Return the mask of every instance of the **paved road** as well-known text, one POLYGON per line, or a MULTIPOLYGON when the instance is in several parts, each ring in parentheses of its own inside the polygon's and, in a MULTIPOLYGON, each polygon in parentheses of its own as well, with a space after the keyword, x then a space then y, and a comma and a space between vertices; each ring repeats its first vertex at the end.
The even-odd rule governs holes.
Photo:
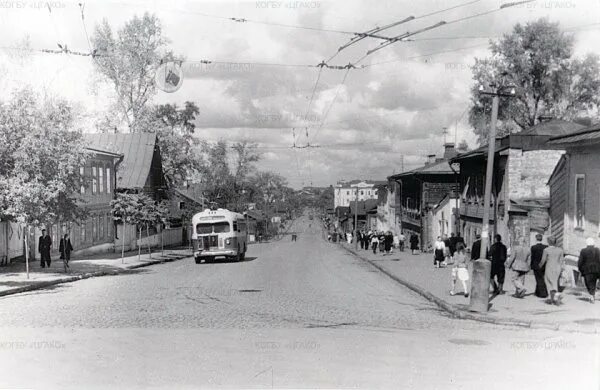
POLYGON ((297 243, 289 239, 251 246, 245 263, 214 263, 195 265, 193 258, 157 266, 126 275, 91 279, 29 294, 0 298, 0 387, 68 388, 115 387, 190 387, 279 388, 284 387, 421 388, 508 388, 566 388, 578 383, 579 389, 599 387, 600 358, 596 353, 600 343, 595 336, 506 328, 449 318, 434 305, 387 278, 367 264, 323 240, 316 221, 298 220, 293 230, 300 232, 297 243))

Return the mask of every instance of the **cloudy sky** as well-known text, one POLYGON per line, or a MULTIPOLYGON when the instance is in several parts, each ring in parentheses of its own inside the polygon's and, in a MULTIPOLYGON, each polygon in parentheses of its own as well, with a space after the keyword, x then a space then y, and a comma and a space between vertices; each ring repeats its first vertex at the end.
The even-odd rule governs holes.
MULTIPOLYGON (((157 103, 194 101, 200 108, 197 136, 208 141, 223 139, 231 143, 241 140, 257 142, 262 153, 261 167, 283 174, 293 186, 331 184, 341 179, 366 178, 378 179, 422 164, 429 153, 441 153, 444 140, 441 129, 448 128, 447 141, 464 140, 475 147, 475 141, 466 119, 471 81, 470 67, 476 57, 487 57, 489 39, 509 32, 514 24, 546 17, 575 33, 577 55, 600 51, 600 0, 540 0, 446 25, 414 36, 414 41, 397 42, 366 57, 353 70, 319 69, 315 65, 330 58, 352 37, 351 32, 361 32, 412 16, 416 19, 388 30, 382 35, 394 36, 445 21, 451 22, 461 18, 498 9, 509 0, 337 1, 306 0, 213 2, 141 1, 120 1, 84 2, 84 22, 89 32, 105 17, 116 30, 135 14, 154 13, 160 18, 172 51, 185 57, 183 86, 174 93, 159 92, 153 100, 157 103), (319 148, 291 149, 294 143, 299 147, 308 143, 319 148), (245 18, 247 22, 236 22, 227 18, 245 18), (445 13, 427 14, 457 6, 445 13), (201 64, 202 60, 214 61, 211 65, 201 64)), ((33 49, 56 49, 58 43, 81 52, 88 52, 79 3, 57 0, 48 2, 0 0, 0 98, 5 98, 15 87, 30 84, 40 91, 61 95, 76 102, 90 119, 105 109, 111 92, 93 70, 90 58, 63 54, 26 53, 9 48, 20 47, 26 39, 33 49)), ((365 39, 332 58, 327 64, 341 66, 355 62, 380 43, 373 39, 365 39)))

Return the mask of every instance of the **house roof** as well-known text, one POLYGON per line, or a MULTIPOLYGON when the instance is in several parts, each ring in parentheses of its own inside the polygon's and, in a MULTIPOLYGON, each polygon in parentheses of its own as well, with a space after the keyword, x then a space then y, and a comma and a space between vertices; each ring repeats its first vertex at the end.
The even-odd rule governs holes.
POLYGON ((261 211, 253 210, 249 210, 245 212, 247 216, 248 217, 258 221, 261 221, 265 219, 265 217, 261 211))
POLYGON ((579 131, 586 126, 573 122, 566 121, 557 119, 541 122, 517 134, 524 135, 535 135, 558 136, 571 134, 575 132, 579 131))
POLYGON ((337 185, 346 186, 357 184, 364 182, 364 183, 374 185, 374 186, 379 185, 387 184, 387 182, 386 181, 378 180, 351 180, 349 181, 341 181, 337 183, 337 185))
MULTIPOLYGON (((495 152, 497 153, 510 148, 521 148, 525 150, 538 150, 549 149, 557 149, 557 145, 553 145, 547 141, 553 137, 559 137, 571 135, 581 131, 585 127, 577 123, 560 120, 549 120, 551 121, 542 122, 524 131, 507 135, 503 137, 496 137, 495 152)), ((474 150, 460 154, 450 161, 454 162, 474 157, 487 156, 488 145, 486 144, 474 150)))
POLYGON ((108 150, 96 147, 91 147, 87 146, 86 149, 96 154, 99 154, 106 155, 118 158, 124 156, 120 153, 113 152, 108 150))
POLYGON ((584 128, 579 131, 570 134, 553 137, 548 141, 548 144, 557 145, 579 144, 584 143, 593 143, 600 142, 600 124, 596 124, 585 128, 584 128))
POLYGON ((390 176, 389 179, 394 179, 408 176, 418 174, 454 174, 454 173, 449 164, 449 160, 443 159, 444 160, 434 162, 412 170, 404 172, 390 176))
POLYGON ((150 173, 154 152, 157 145, 157 137, 155 133, 139 133, 117 134, 101 133, 99 134, 84 134, 84 138, 90 147, 122 154, 124 158, 119 168, 117 188, 143 188, 150 173))

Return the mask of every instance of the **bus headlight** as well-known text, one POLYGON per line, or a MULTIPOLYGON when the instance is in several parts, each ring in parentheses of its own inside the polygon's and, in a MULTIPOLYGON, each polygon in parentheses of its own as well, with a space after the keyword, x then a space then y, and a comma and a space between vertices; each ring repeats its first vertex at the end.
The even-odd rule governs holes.
POLYGON ((231 238, 227 238, 226 240, 225 238, 225 243, 226 245, 230 245, 231 243, 231 238))

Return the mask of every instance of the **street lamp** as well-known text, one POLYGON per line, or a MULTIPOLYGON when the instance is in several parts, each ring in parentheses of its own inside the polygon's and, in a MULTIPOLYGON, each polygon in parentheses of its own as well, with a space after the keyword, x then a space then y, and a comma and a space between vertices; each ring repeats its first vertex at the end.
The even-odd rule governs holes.
POLYGON ((489 286, 491 270, 491 264, 487 259, 487 250, 489 239, 489 226, 491 193, 495 152, 496 126, 498 111, 500 97, 512 97, 516 95, 515 86, 499 86, 496 84, 490 84, 493 90, 486 91, 483 85, 479 86, 479 94, 484 95, 493 96, 491 124, 488 139, 488 149, 485 188, 481 240, 481 245, 479 257, 473 264, 473 272, 470 303, 470 311, 487 312, 489 307, 489 286), (509 92, 503 92, 509 89, 509 92))

